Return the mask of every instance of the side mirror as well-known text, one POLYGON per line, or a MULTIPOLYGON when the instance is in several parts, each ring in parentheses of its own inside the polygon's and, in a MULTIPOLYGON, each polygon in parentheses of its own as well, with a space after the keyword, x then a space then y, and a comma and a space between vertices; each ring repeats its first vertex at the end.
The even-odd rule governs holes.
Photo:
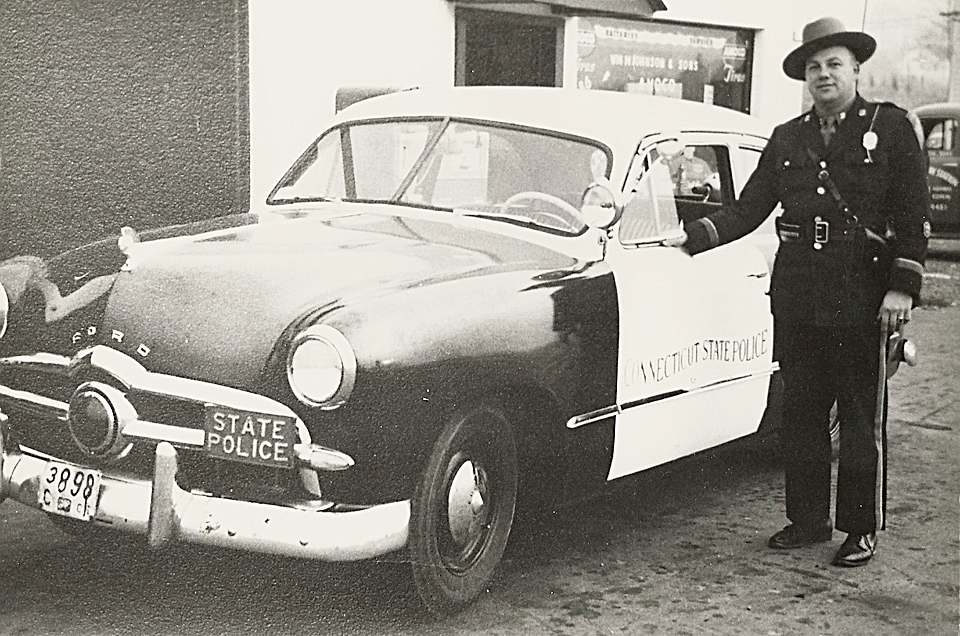
POLYGON ((580 211, 584 221, 588 226, 599 229, 606 230, 613 226, 620 219, 624 207, 622 194, 612 186, 608 179, 600 178, 586 188, 581 198, 580 211))

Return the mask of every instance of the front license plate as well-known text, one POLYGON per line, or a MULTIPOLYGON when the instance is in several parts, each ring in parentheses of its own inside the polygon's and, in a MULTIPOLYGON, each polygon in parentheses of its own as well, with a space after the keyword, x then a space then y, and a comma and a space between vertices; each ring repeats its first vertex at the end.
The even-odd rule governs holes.
POLYGON ((100 471, 55 461, 48 461, 41 479, 38 497, 41 509, 48 512, 86 521, 90 520, 96 514, 100 493, 101 479, 102 475, 100 471))
POLYGON ((224 459, 274 467, 293 467, 294 445, 300 440, 294 418, 246 411, 218 406, 208 405, 205 409, 205 449, 208 455, 224 459))

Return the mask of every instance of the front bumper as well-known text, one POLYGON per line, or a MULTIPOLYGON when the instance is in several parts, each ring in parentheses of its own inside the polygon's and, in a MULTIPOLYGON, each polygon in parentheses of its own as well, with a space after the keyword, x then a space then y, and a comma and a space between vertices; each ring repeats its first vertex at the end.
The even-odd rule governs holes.
MULTIPOLYGON (((147 536, 150 546, 158 548, 176 541, 325 561, 353 561, 373 558, 400 549, 407 544, 410 515, 410 501, 393 502, 359 510, 339 512, 226 499, 185 491, 176 484, 177 452, 171 444, 164 442, 157 445, 152 480, 119 478, 103 474, 98 511, 90 523, 147 536)), ((40 453, 11 444, 4 419, 0 413, 0 503, 8 497, 39 510, 39 481, 49 458, 40 453)))
MULTIPOLYGON (((348 455, 312 443, 308 429, 290 408, 265 396, 211 383, 150 372, 133 358, 101 344, 69 358, 46 353, 0 359, 0 366, 13 376, 34 378, 34 383, 21 381, 18 389, 0 384, 0 405, 8 410, 10 422, 0 408, 0 502, 9 497, 39 510, 40 480, 49 459, 77 463, 76 457, 56 457, 34 450, 35 443, 14 444, 11 432, 15 421, 22 434, 28 422, 69 423, 70 405, 56 395, 48 395, 50 379, 76 385, 89 374, 99 378, 104 372, 124 386, 123 390, 98 383, 116 413, 123 413, 110 429, 119 440, 99 465, 109 466, 109 457, 119 458, 137 443, 153 451, 153 465, 135 473, 103 470, 97 511, 89 523, 147 536, 150 546, 158 547, 178 541, 328 561, 352 561, 376 557, 406 546, 411 507, 409 501, 398 501, 357 510, 338 511, 333 503, 322 499, 317 471, 345 470, 354 463, 348 455), (184 403, 221 405, 239 411, 283 417, 297 425, 299 443, 294 444, 294 466, 301 484, 289 492, 290 501, 267 503, 215 496, 202 487, 187 491, 177 485, 178 453, 183 453, 184 474, 189 477, 187 454, 205 448, 204 429, 183 427, 175 409, 157 411, 158 421, 139 413, 127 397, 128 392, 161 400, 165 407, 184 403)), ((141 458, 149 465, 149 454, 141 458)))

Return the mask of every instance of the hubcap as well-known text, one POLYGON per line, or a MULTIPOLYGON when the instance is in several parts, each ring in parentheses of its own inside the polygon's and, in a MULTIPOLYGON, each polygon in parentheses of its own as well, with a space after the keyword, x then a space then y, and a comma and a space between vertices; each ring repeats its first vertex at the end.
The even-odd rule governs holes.
POLYGON ((482 467, 470 460, 466 460, 458 467, 450 483, 447 501, 447 521, 452 543, 451 557, 465 566, 482 546, 485 535, 488 529, 491 505, 489 486, 486 474, 482 467))

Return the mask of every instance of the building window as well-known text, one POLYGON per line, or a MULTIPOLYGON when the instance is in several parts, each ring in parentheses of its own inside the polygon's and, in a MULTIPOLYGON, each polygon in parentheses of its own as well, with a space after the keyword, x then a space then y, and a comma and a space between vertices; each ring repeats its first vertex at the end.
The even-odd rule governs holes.
POLYGON ((562 20, 494 11, 458 9, 456 13, 456 85, 476 86, 483 85, 542 86, 560 86, 562 78, 561 60, 562 20))

